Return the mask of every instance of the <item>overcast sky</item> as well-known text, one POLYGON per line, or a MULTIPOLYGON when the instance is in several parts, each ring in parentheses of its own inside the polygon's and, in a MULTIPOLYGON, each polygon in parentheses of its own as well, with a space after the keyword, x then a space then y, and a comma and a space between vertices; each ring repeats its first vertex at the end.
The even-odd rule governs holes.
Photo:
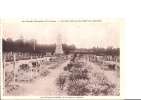
POLYGON ((3 33, 4 38, 11 38, 14 40, 18 38, 22 35, 26 40, 32 39, 36 39, 38 43, 42 44, 46 44, 55 43, 57 34, 61 34, 63 43, 71 44, 75 44, 77 48, 91 48, 95 46, 104 47, 112 46, 115 47, 120 47, 120 39, 121 25, 120 21, 111 21, 93 22, 24 22, 16 21, 12 21, 10 22, 4 22, 3 25, 3 29, 4 35, 3 33))

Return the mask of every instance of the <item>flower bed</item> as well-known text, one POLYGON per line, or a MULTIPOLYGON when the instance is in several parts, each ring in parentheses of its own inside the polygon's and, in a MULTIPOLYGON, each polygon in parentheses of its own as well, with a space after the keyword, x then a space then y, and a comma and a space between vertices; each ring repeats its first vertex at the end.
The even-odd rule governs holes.
POLYGON ((89 83, 89 86, 91 90, 91 95, 98 96, 102 96, 113 95, 115 88, 116 90, 116 85, 112 83, 109 81, 108 81, 107 77, 105 77, 103 73, 99 72, 93 72, 92 74, 91 72, 91 77, 90 75, 91 79, 89 83))
POLYGON ((91 70, 93 69, 92 66, 87 66, 83 63, 78 61, 76 62, 71 62, 66 66, 64 68, 64 72, 67 73, 67 76, 61 76, 60 81, 61 79, 60 84, 62 80, 63 88, 62 90, 66 92, 69 96, 100 96, 118 96, 119 94, 119 90, 117 86, 109 81, 102 71, 98 70, 91 70))

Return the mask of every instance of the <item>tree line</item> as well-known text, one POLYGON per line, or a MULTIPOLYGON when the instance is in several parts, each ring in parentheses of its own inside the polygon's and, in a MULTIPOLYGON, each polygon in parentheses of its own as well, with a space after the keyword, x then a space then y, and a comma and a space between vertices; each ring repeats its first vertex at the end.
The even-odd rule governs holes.
POLYGON ((111 47, 103 48, 94 47, 90 50, 92 50, 94 54, 102 55, 106 55, 119 56, 120 54, 120 48, 115 48, 111 47))
MULTIPOLYGON (((13 40, 10 38, 6 38, 8 39, 2 39, 3 47, 3 52, 21 52, 25 53, 23 52, 30 53, 39 53, 46 54, 46 52, 49 52, 53 54, 55 52, 56 44, 38 44, 37 41, 32 39, 28 41, 26 41, 22 39, 13 40)), ((76 47, 77 46, 73 45, 62 44, 62 47, 65 54, 68 54, 73 52, 77 50, 78 51, 86 51, 86 53, 89 53, 99 55, 114 55, 119 56, 120 54, 120 50, 119 48, 107 47, 109 48, 94 47, 90 49, 81 48, 81 49, 76 48, 76 47)))
MULTIPOLYGON (((21 52, 25 53, 23 52, 30 53, 38 53, 47 54, 45 53, 49 52, 53 54, 55 52, 56 44, 38 44, 37 41, 32 39, 33 40, 26 41, 21 39, 13 40, 10 38, 6 38, 8 39, 2 39, 3 51, 4 52, 21 52)), ((62 47, 65 53, 66 54, 70 53, 68 52, 74 50, 76 49, 75 45, 72 45, 62 44, 62 47)))

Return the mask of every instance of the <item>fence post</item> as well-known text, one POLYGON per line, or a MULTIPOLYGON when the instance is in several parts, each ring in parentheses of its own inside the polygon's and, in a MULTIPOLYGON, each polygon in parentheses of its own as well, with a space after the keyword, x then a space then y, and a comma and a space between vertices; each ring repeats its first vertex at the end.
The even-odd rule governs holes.
POLYGON ((15 63, 16 65, 16 56, 13 52, 13 75, 14 73, 13 79, 15 80, 13 80, 15 84, 15 81, 16 77, 15 79, 16 74, 15 70, 16 68, 15 63))

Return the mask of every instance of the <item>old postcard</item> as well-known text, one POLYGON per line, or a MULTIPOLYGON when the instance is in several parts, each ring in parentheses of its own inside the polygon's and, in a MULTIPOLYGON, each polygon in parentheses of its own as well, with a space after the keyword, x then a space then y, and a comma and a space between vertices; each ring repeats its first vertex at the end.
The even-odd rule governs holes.
POLYGON ((23 99, 30 98, 38 99, 59 98, 76 98, 80 99, 87 98, 96 98, 121 97, 121 80, 122 74, 120 73, 121 69, 120 58, 120 34, 122 34, 122 30, 123 24, 121 19, 102 19, 86 20, 82 19, 71 20, 66 19, 62 20, 56 19, 57 20, 39 19, 34 20, 28 19, 15 19, 13 20, 2 20, 1 25, 2 40, 1 71, 2 78, 1 85, 1 96, 8 99, 17 98, 23 99))

